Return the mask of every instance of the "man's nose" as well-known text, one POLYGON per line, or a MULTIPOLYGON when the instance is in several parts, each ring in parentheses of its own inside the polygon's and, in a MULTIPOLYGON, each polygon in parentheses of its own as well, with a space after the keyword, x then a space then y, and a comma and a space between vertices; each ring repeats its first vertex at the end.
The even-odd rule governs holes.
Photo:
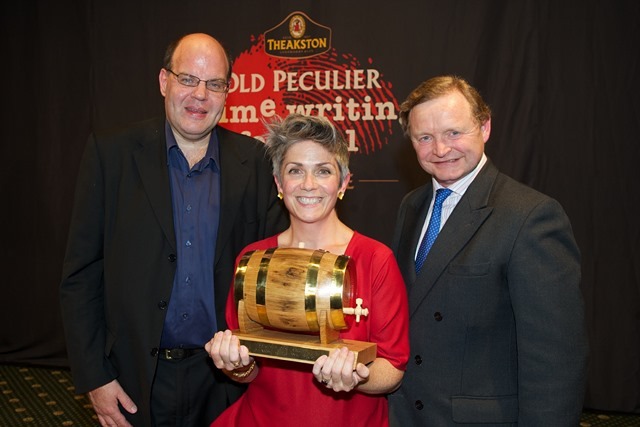
POLYGON ((202 80, 198 82, 197 86, 194 87, 192 92, 193 96, 197 98, 198 99, 204 99, 206 98, 208 94, 208 90, 206 87, 206 82, 202 80))
POLYGON ((444 157, 450 150, 449 146, 446 142, 444 137, 439 137, 441 138, 435 138, 434 140, 433 149, 433 153, 440 157, 444 157))

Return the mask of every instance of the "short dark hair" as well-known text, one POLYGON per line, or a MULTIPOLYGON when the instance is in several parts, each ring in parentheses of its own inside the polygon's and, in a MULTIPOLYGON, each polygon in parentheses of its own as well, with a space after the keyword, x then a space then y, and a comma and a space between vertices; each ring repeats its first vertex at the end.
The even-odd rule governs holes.
POLYGON ((399 121, 405 134, 409 133, 409 123, 408 119, 411 111, 414 107, 425 102, 438 98, 456 90, 462 94, 469 103, 474 117, 478 124, 484 123, 491 118, 491 111, 489 107, 482 98, 478 91, 462 78, 452 75, 445 75, 431 78, 423 82, 410 93, 404 102, 400 105, 399 114, 399 121))
MULTIPOLYGON (((188 34, 181 37, 170 42, 166 48, 163 60, 163 68, 169 70, 173 70, 172 66, 173 56, 176 50, 180 43, 188 34)), ((220 41, 217 42, 221 45, 227 59, 228 67, 227 75, 226 77, 227 81, 230 81, 232 74, 232 68, 233 62, 231 56, 227 50, 220 41)))

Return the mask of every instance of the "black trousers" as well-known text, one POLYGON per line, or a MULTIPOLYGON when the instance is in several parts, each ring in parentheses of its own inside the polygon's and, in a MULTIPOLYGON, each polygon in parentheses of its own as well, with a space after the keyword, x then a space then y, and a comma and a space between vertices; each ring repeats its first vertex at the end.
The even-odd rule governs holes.
POLYGON ((158 427, 180 426, 187 427, 207 427, 229 404, 237 399, 244 388, 231 383, 229 379, 216 368, 206 352, 202 351, 187 358, 170 360, 160 357, 151 393, 151 407, 153 426, 158 427))

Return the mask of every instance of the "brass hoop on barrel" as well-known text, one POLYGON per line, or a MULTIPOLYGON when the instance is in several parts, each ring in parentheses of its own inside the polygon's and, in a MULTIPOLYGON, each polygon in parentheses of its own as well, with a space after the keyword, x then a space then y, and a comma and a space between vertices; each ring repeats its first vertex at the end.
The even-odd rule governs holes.
POLYGON ((355 274, 349 263, 349 257, 344 255, 336 255, 326 251, 297 248, 272 248, 265 250, 250 251, 244 254, 237 267, 234 284, 234 297, 237 305, 242 299, 248 316, 251 320, 267 327, 296 331, 320 331, 319 316, 324 311, 332 329, 339 330, 347 327, 343 311, 343 307, 348 307, 353 303, 352 290, 355 274))

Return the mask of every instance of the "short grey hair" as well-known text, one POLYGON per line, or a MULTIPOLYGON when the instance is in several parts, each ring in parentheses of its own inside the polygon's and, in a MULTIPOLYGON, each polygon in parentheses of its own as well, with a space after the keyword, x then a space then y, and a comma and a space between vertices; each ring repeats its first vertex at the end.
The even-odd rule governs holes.
POLYGON ((267 130, 265 137, 265 143, 272 162, 273 173, 281 183, 281 169, 284 158, 289 148, 296 143, 309 140, 319 144, 335 156, 340 172, 340 182, 341 186, 349 173, 349 158, 348 143, 342 134, 327 118, 318 116, 308 116, 296 113, 290 115, 283 119, 277 115, 272 121, 264 124, 267 130))

